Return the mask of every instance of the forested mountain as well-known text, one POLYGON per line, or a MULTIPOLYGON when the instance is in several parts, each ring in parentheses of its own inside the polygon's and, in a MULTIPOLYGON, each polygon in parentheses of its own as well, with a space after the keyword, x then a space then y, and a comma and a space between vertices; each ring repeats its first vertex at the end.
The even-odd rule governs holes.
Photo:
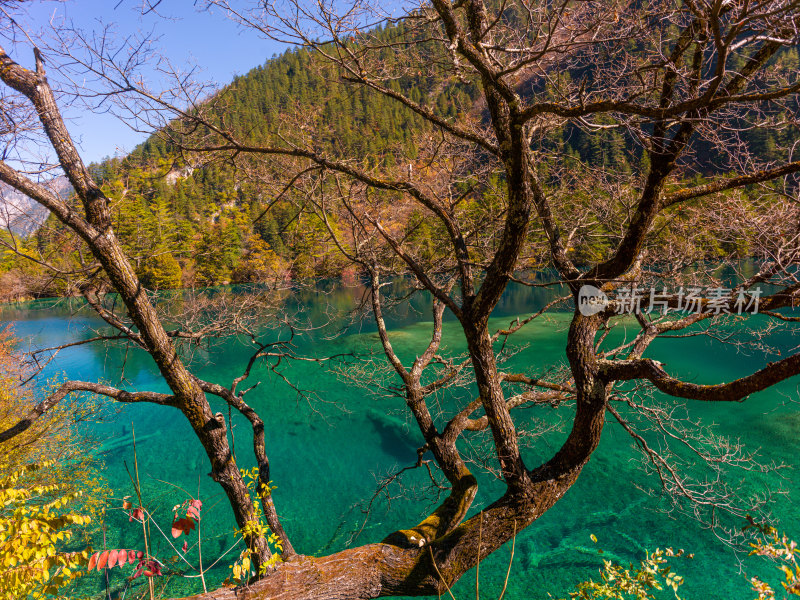
MULTIPOLYGON (((91 166, 91 171, 114 203, 115 227, 144 284, 153 289, 259 281, 275 278, 341 275, 345 264, 316 217, 296 203, 269 204, 275 193, 248 176, 235 161, 183 153, 162 133, 156 133, 125 158, 112 158, 91 166)), ((348 85, 330 64, 322 63, 308 50, 297 48, 275 57, 232 82, 213 98, 218 120, 238 136, 262 145, 280 136, 282 129, 298 126, 294 115, 302 114, 314 130, 314 142, 333 157, 354 159, 368 165, 414 164, 418 146, 438 135, 428 121, 394 100, 366 88, 348 85)), ((642 154, 627 131, 613 128, 588 131, 572 126, 554 128, 549 138, 549 151, 568 167, 571 160, 617 171, 642 172, 642 154)), ((486 121, 476 82, 464 81, 429 66, 392 82, 392 87, 446 119, 471 114, 477 123, 486 121)), ((7 252, 0 267, 5 289, 15 289, 14 296, 71 294, 70 284, 46 275, 41 268, 7 252)), ((65 240, 63 228, 52 218, 25 243, 28 252, 51 262, 72 263, 79 261, 74 243, 65 240)), ((766 158, 791 145, 786 138, 794 133, 789 128, 781 132, 757 131, 758 139, 749 140, 766 158)), ((725 169, 713 160, 714 148, 698 158, 698 171, 725 169)), ((402 23, 372 34, 389 41, 406 26, 402 23)), ((388 43, 381 60, 389 64, 405 58, 388 43)), ((797 49, 783 54, 780 60, 799 65, 797 49)), ((582 73, 565 73, 563 77, 580 77, 582 73)))

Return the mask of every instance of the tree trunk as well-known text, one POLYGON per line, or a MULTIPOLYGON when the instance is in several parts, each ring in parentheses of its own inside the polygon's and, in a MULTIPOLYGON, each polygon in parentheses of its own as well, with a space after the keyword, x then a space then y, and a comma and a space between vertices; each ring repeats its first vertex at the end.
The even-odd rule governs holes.
POLYGON ((404 596, 443 595, 463 574, 504 544, 547 511, 573 483, 579 471, 575 471, 572 476, 535 483, 525 495, 506 495, 467 521, 445 536, 421 547, 381 543, 345 550, 329 556, 315 557, 296 555, 284 563, 280 563, 260 580, 238 588, 222 588, 209 593, 192 596, 191 600, 362 600, 388 596, 404 596))
MULTIPOLYGON (((109 202, 84 165, 67 130, 45 75, 43 61, 36 50, 36 73, 18 66, 0 47, 0 78, 8 85, 26 96, 35 107, 46 134, 58 156, 59 162, 82 204, 85 216, 81 216, 65 203, 4 164, 0 170, 0 178, 49 209, 84 241, 103 268, 114 288, 119 294, 145 346, 174 395, 173 405, 181 411, 190 423, 211 462, 211 477, 221 485, 228 497, 239 529, 256 520, 251 498, 230 450, 223 416, 213 414, 204 393, 179 356, 112 228, 109 202)), ((244 539, 253 553, 256 568, 271 556, 264 537, 247 534, 244 539)))
POLYGON ((480 396, 492 433, 504 479, 514 493, 522 491, 527 487, 528 479, 526 469, 521 457, 515 427, 506 403, 497 370, 496 359, 488 329, 488 319, 484 318, 477 323, 462 322, 466 336, 474 373, 480 396))
POLYGON ((570 433, 564 444, 552 458, 534 472, 534 478, 573 477, 580 472, 599 443, 604 423, 607 388, 607 384, 598 377, 598 367, 594 349, 594 339, 602 319, 597 315, 586 317, 575 311, 568 335, 566 352, 575 382, 576 398, 576 413, 570 433))

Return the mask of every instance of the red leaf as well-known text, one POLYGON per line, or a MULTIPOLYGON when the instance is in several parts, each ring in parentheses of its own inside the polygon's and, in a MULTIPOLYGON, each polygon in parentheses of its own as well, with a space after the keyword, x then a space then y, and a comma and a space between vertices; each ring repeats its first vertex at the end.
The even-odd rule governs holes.
POLYGON ((187 517, 192 517, 198 521, 200 517, 200 511, 202 507, 202 501, 198 499, 191 501, 187 509, 187 517))
POLYGON ((189 518, 183 518, 174 520, 171 531, 173 538, 178 538, 182 533, 188 535, 195 528, 195 524, 193 520, 189 518))
POLYGON ((87 569, 87 570, 91 571, 96 566, 97 562, 98 554, 100 553, 95 553, 91 555, 87 569))
POLYGON ((126 498, 124 498, 122 504, 122 508, 125 510, 129 510, 132 506, 130 501, 126 498))
POLYGON ((159 576, 162 575, 161 566, 159 562, 154 559, 152 559, 144 563, 143 561, 140 565, 139 568, 135 574, 134 573, 134 578, 138 576, 139 574, 143 574, 147 577, 159 576))
POLYGON ((149 569, 153 574, 149 576, 155 575, 159 575, 158 576, 162 575, 161 564, 157 561, 155 559, 151 559, 148 564, 149 569))
POLYGON ((130 514, 129 518, 129 522, 134 520, 135 519, 142 521, 144 518, 144 513, 142 509, 140 508, 135 508, 130 514))
POLYGON ((138 559, 142 559, 142 558, 144 555, 145 554, 141 551, 137 551, 139 552, 136 552, 136 556, 138 559))
POLYGON ((120 550, 118 551, 117 562, 118 566, 121 567, 127 563, 128 561, 128 557, 129 551, 127 550, 120 550))
POLYGON ((128 559, 131 564, 133 564, 137 557, 137 552, 134 550, 129 550, 128 553, 128 559))
POLYGON ((188 548, 188 541, 189 540, 185 541, 182 547, 182 551, 185 553, 187 552, 188 548))
POLYGON ((98 571, 103 569, 104 568, 105 568, 108 557, 109 552, 107 551, 103 551, 99 556, 97 562, 97 567, 98 571))
POLYGON ((106 567, 110 569, 114 566, 117 562, 119 551, 115 549, 111 549, 113 550, 109 551, 108 560, 106 567))

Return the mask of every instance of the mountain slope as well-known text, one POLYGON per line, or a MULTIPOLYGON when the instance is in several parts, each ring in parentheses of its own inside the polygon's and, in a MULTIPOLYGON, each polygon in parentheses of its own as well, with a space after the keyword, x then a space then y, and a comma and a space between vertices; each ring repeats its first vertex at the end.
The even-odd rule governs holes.
MULTIPOLYGON (((145 285, 154 288, 259 281, 289 274, 296 277, 340 275, 345 265, 316 217, 288 203, 266 208, 278 192, 243 178, 231 161, 190 162, 157 132, 124 159, 109 159, 90 168, 114 204, 115 226, 145 285)), ((370 166, 413 163, 421 143, 432 137, 432 126, 417 114, 386 96, 344 84, 332 66, 323 64, 308 50, 294 48, 237 78, 215 96, 217 117, 241 139, 267 144, 283 131, 312 124, 315 143, 330 156, 354 160, 370 166)), ((480 123, 485 107, 477 83, 458 79, 450 74, 420 67, 388 84, 446 119, 469 113, 480 123)), ((553 151, 589 165, 622 172, 636 172, 643 168, 640 151, 627 134, 611 128, 587 133, 576 127, 561 127, 547 139, 553 151)), ((766 158, 775 150, 777 133, 763 132, 755 143, 761 147, 766 158)), ((389 46, 376 60, 390 67, 407 58, 389 46)), ((404 33, 404 23, 373 32, 377 39, 387 41, 404 33)), ((21 231, 30 231, 41 219, 33 219, 28 230, 10 214, 10 225, 21 231)), ((31 242, 43 248, 53 243, 52 231, 31 242)))
MULTIPOLYGON (((12 233, 23 238, 27 237, 39 229, 49 216, 49 211, 20 192, 0 182, 0 227, 8 230, 12 233)), ((48 185, 58 196, 67 197, 71 192, 71 186, 65 177, 59 177, 50 181, 48 185)))

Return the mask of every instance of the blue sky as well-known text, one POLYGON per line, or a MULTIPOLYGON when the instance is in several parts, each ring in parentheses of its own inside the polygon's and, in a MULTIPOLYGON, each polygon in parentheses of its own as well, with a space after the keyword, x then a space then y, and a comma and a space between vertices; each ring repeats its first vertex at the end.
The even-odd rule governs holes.
MULTIPOLYGON (((237 74, 244 74, 254 67, 263 63, 274 54, 282 52, 285 47, 279 43, 259 37, 255 32, 243 30, 219 12, 209 13, 196 10, 193 0, 163 0, 158 7, 160 15, 140 15, 141 0, 76 0, 69 2, 44 1, 33 3, 27 8, 33 30, 45 26, 52 15, 64 16, 83 30, 99 29, 103 24, 113 24, 120 35, 152 31, 160 37, 158 45, 177 65, 196 64, 202 69, 200 78, 226 84, 237 74)), ((98 161, 104 157, 127 153, 137 144, 145 139, 146 135, 135 132, 113 117, 77 111, 66 111, 72 136, 79 145, 83 157, 86 162, 98 161)), ((30 57, 19 56, 18 60, 24 64, 30 62, 30 57)))

